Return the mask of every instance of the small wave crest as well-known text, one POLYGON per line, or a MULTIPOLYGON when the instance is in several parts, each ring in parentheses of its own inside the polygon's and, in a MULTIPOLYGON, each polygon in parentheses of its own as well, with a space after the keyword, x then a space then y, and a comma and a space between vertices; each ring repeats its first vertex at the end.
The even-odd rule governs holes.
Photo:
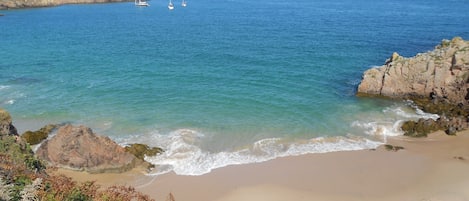
POLYGON ((6 100, 2 103, 4 104, 9 105, 11 105, 15 103, 15 100, 13 99, 9 99, 11 100, 6 100))
POLYGON ((160 155, 144 158, 148 161, 155 165, 155 168, 149 175, 161 175, 172 171, 179 175, 202 175, 210 172, 214 169, 232 165, 255 163, 262 162, 281 157, 301 155, 311 153, 323 153, 328 152, 358 150, 375 148, 383 143, 363 138, 337 137, 330 137, 325 138, 321 137, 307 140, 289 140, 281 138, 268 138, 260 140, 236 150, 229 150, 218 152, 210 152, 201 147, 201 143, 205 136, 201 133, 194 130, 186 129, 179 129, 166 135, 162 135, 156 132, 151 135, 147 136, 152 138, 144 141, 156 143, 151 146, 160 146, 166 151, 160 155))
POLYGON ((398 136, 403 134, 403 133, 400 128, 403 122, 403 120, 398 120, 394 122, 377 122, 379 121, 366 122, 354 121, 351 126, 354 127, 358 127, 364 129, 366 134, 374 136, 376 135, 381 136, 398 136))
POLYGON ((389 107, 387 108, 382 112, 387 113, 394 113, 397 115, 407 119, 418 119, 420 118, 437 120, 440 116, 437 114, 427 113, 418 108, 411 100, 405 102, 405 106, 389 107))

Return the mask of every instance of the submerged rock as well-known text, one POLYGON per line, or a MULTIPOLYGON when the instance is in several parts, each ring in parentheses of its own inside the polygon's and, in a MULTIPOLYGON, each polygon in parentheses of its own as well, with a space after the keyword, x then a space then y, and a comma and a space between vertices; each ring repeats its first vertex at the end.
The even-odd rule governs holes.
POLYGON ((0 136, 9 135, 18 135, 17 130, 13 125, 12 123, 12 119, 8 111, 5 110, 0 108, 0 136))
POLYGON ((125 151, 125 149, 107 137, 97 135, 89 128, 82 126, 76 127, 68 124, 59 128, 56 135, 49 140, 46 140, 39 148, 36 153, 38 157, 50 163, 51 165, 74 170, 86 171, 91 173, 114 172, 123 172, 132 169, 135 165, 136 157, 133 155, 125 151))

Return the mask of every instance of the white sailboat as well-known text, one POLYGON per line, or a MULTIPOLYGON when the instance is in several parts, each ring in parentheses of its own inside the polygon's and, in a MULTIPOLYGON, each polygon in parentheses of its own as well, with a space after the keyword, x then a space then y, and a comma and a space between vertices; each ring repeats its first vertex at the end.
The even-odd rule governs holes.
POLYGON ((172 0, 170 0, 168 5, 168 9, 171 10, 175 9, 174 8, 174 4, 173 6, 172 0))
POLYGON ((149 5, 146 1, 142 0, 144 1, 140 0, 135 0, 135 5, 138 6, 149 6, 149 5))
POLYGON ((181 6, 184 7, 188 6, 187 5, 187 2, 184 0, 182 0, 181 6))

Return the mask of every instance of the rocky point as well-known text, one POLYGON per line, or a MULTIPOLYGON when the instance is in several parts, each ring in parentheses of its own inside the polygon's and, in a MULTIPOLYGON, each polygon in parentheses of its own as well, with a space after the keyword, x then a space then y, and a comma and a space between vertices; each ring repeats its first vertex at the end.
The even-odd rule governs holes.
POLYGON ((422 121, 411 123, 406 123, 403 128, 406 133, 410 135, 420 132, 417 128, 424 127, 420 125, 427 125, 432 127, 432 129, 437 128, 444 130, 449 134, 453 134, 458 131, 468 128, 469 100, 469 41, 466 41, 459 37, 456 37, 451 40, 444 40, 431 51, 419 54, 410 58, 401 57, 398 53, 393 53, 383 66, 369 69, 364 74, 361 82, 358 87, 357 96, 380 96, 401 99, 408 99, 412 100, 422 109, 428 112, 440 114, 442 116, 438 121, 434 121, 439 125, 430 125, 433 123, 426 121, 422 121))

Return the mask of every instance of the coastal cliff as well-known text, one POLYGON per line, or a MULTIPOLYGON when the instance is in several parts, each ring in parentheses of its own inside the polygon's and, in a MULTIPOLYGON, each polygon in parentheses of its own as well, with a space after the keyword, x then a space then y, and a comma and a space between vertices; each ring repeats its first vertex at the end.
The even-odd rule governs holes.
POLYGON ((448 100, 450 103, 467 105, 469 97, 469 41, 465 41, 459 37, 455 37, 451 41, 445 40, 433 50, 427 53, 419 54, 411 58, 405 58, 395 53, 386 61, 385 65, 367 70, 363 75, 363 79, 358 87, 358 95, 370 94, 396 98, 410 98, 414 97, 427 98, 440 98, 448 100))
POLYGON ((459 131, 469 128, 468 116, 469 114, 469 41, 466 41, 459 37, 456 37, 451 40, 444 40, 431 51, 419 54, 410 58, 401 57, 398 53, 393 53, 391 57, 382 66, 365 71, 361 82, 358 87, 357 96, 377 96, 388 97, 398 99, 409 99, 414 101, 418 107, 427 112, 440 114, 441 118, 437 120, 424 120, 422 119, 417 122, 405 122, 402 128, 406 135, 417 136, 426 136, 427 133, 438 130, 445 130, 447 134, 454 134, 459 131))
POLYGON ((0 10, 5 9, 17 9, 22 8, 41 7, 45 7, 56 6, 66 4, 78 4, 95 3, 99 3, 120 2, 125 2, 130 0, 0 0, 0 10))

